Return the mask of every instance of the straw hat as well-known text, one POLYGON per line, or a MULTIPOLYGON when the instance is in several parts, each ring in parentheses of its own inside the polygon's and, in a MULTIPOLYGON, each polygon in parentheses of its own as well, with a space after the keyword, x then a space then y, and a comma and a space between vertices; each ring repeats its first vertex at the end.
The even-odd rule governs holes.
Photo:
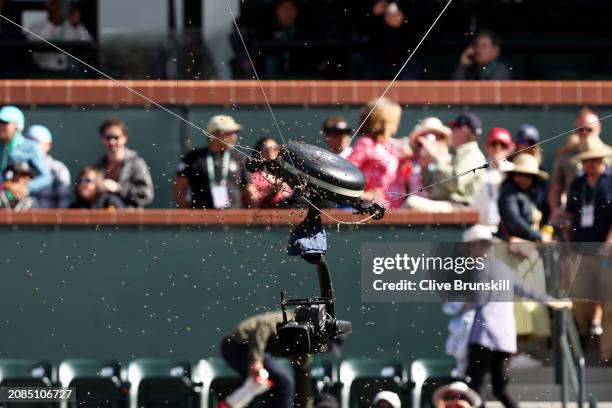
POLYGON ((411 146, 416 146, 416 142, 419 137, 425 134, 430 133, 438 133, 443 135, 446 139, 446 143, 450 145, 452 133, 451 129, 443 124, 439 118, 433 117, 427 117, 417 124, 414 128, 409 137, 409 139, 411 146))
POLYGON ((579 153, 571 159, 575 161, 579 161, 600 158, 612 157, 612 148, 596 137, 588 137, 581 143, 579 153))
POLYGON ((541 179, 544 180, 548 179, 548 173, 539 169, 539 163, 538 159, 534 156, 530 154, 526 153, 519 153, 513 160, 514 168, 506 171, 508 172, 521 173, 525 174, 529 174, 537 176, 541 179))
POLYGON ((488 241, 492 241, 493 237, 492 233, 489 227, 481 224, 477 224, 465 230, 462 235, 462 241, 465 242, 488 241))
POLYGON ((477 407, 481 405, 482 401, 479 395, 465 383, 460 381, 458 381, 447 385, 441 386, 435 390, 433 394, 432 399, 434 406, 439 399, 443 399, 448 393, 454 398, 460 397, 464 398, 469 402, 472 407, 477 407))

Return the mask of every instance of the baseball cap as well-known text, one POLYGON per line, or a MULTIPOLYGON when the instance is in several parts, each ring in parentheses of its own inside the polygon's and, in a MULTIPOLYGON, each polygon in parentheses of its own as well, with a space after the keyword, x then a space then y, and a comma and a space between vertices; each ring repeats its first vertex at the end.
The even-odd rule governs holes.
POLYGON ((237 123, 231 116, 223 115, 217 115, 212 117, 208 123, 207 131, 211 133, 220 133, 218 132, 226 133, 237 132, 241 130, 242 126, 237 123))
POLYGON ((467 126, 475 135, 480 136, 482 133, 482 122, 478 116, 470 112, 464 112, 458 116, 455 120, 450 123, 451 126, 467 126))
POLYGON ((398 394, 390 391, 379 391, 375 396, 372 402, 372 405, 375 406, 379 401, 383 400, 389 402, 392 406, 394 408, 401 408, 401 402, 399 397, 398 394))
POLYGON ((14 106, 5 106, 0 109, 0 121, 3 122, 9 123, 13 122, 17 124, 17 130, 21 132, 24 128, 25 124, 25 118, 23 112, 18 108, 14 106))
POLYGON ((432 396, 432 401, 435 405, 438 400, 450 397, 452 399, 466 399, 472 407, 477 407, 481 405, 482 401, 479 395, 465 383, 461 381, 457 381, 450 384, 439 387, 435 390, 432 396))
POLYGON ((518 143, 525 144, 525 142, 530 141, 535 142, 535 143, 539 142, 540 138, 539 130, 535 126, 528 124, 522 124, 519 128, 516 134, 516 139, 518 143))
POLYGON ((322 129, 324 134, 341 134, 352 133, 352 129, 348 124, 348 122, 344 117, 340 116, 330 116, 325 122, 322 129))
POLYGON ((50 131, 47 127, 40 125, 31 125, 25 133, 25 137, 38 143, 52 143, 52 135, 50 131))
POLYGON ((497 141, 509 146, 513 145, 513 142, 511 134, 507 129, 499 127, 494 127, 488 132, 486 143, 487 145, 497 141))

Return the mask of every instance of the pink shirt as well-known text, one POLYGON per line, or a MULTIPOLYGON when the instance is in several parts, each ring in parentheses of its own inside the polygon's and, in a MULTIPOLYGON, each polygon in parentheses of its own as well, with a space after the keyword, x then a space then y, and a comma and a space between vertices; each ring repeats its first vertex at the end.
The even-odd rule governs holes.
POLYGON ((387 204, 390 207, 400 207, 403 200, 398 198, 400 194, 389 194, 389 192, 394 192, 403 193, 405 189, 399 177, 400 151, 392 142, 388 144, 383 144, 366 135, 358 139, 354 145, 352 153, 347 159, 357 166, 364 174, 366 178, 366 184, 365 191, 369 191, 375 189, 380 189, 385 193, 384 200, 380 204, 386 201, 395 200, 387 204))
POLYGON ((285 184, 280 191, 276 191, 275 183, 277 183, 275 177, 263 172, 257 172, 251 175, 251 183, 255 186, 258 195, 256 204, 257 208, 272 208, 286 199, 292 196, 293 192, 291 188, 285 184))

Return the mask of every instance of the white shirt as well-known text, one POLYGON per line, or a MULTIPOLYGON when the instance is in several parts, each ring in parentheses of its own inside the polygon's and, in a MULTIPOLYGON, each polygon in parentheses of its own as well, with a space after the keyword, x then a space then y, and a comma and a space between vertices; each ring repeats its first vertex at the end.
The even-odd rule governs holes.
MULTIPOLYGON (((74 26, 67 21, 60 25, 56 26, 47 19, 34 24, 28 28, 31 32, 49 41, 83 41, 85 42, 92 41, 92 37, 82 23, 76 26, 74 26)), ((67 71, 69 64, 68 56, 59 52, 32 52, 33 59, 37 66, 44 70, 53 71, 67 71)), ((33 35, 27 32, 27 36, 29 40, 39 40, 33 35)))
POLYGON ((483 176, 483 183, 480 191, 476 194, 473 206, 478 209, 480 216, 479 223, 489 226, 493 232, 496 232, 500 221, 500 216, 497 202, 498 202, 500 186, 504 179, 504 171, 511 170, 512 163, 504 161, 500 162, 500 168, 490 167, 483 176))

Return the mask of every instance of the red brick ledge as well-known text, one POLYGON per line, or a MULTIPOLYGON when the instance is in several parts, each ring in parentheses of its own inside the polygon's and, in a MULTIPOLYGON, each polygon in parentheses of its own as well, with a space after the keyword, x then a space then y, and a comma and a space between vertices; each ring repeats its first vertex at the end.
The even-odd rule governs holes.
MULTIPOLYGON (((579 105, 612 105, 612 81, 397 81, 388 93, 389 97, 403 104, 412 105, 579 105)), ((118 84, 108 80, 0 80, 0 104, 35 105, 150 105, 147 101, 118 84)), ((122 81, 127 85, 156 102, 165 105, 252 105, 266 103, 257 81, 145 81, 122 81)), ((387 85, 388 81, 262 81, 271 105, 360 105, 370 99, 381 95, 387 85)))
MULTIPOLYGON (((305 217, 305 210, 178 210, 158 209, 136 210, 69 210, 33 210, 21 213, 5 211, 0 211, 0 225, 62 226, 111 225, 140 225, 163 226, 201 225, 286 225, 299 223, 305 217)), ((392 210, 380 221, 368 220, 366 225, 427 225, 431 226, 473 224, 478 222, 478 212, 472 208, 448 213, 427 213, 411 210, 392 210)), ((346 221, 357 221, 366 217, 352 214, 348 211, 336 210, 328 210, 329 214, 337 220, 346 221)), ((337 222, 324 215, 323 220, 324 224, 334 224, 337 222)))

